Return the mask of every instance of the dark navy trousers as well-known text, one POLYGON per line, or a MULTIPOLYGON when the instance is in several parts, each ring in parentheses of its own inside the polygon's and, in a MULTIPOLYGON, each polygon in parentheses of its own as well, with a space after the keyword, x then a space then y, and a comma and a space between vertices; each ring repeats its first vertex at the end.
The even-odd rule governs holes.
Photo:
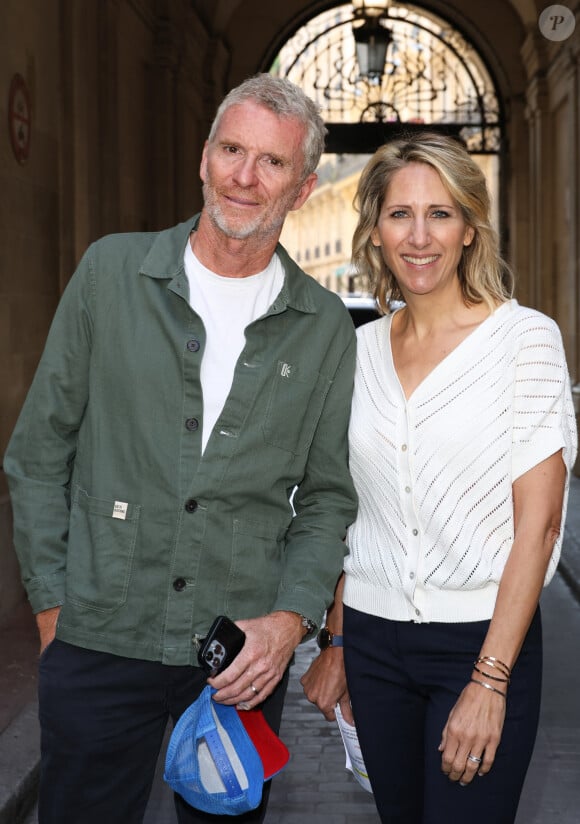
POLYGON ((374 617, 345 606, 344 627, 344 653, 348 683, 358 735, 381 820, 385 824, 450 824, 455 821, 476 824, 513 824, 526 772, 531 758, 537 730, 541 695, 542 661, 542 637, 540 611, 536 613, 513 672, 507 699, 507 712, 501 740, 493 767, 487 775, 475 777, 466 788, 450 780, 441 772, 441 753, 437 750, 449 713, 471 676, 474 660, 478 655, 489 626, 488 621, 459 624, 397 622, 374 617))
MULTIPOLYGON (((55 640, 41 656, 39 667, 39 706, 41 730, 41 769, 38 812, 39 824, 140 824, 143 819, 168 719, 174 723, 206 685, 206 676, 198 667, 174 666, 126 658, 85 649, 55 640)), ((232 816, 215 816, 195 810, 175 793, 175 803, 179 824, 196 824, 200 822, 232 822, 232 816)), ((277 689, 263 704, 264 715, 275 732, 279 730, 288 677, 287 672, 277 689)), ((271 782, 266 782, 261 806, 255 811, 236 817, 236 821, 253 824, 263 821, 271 782)))

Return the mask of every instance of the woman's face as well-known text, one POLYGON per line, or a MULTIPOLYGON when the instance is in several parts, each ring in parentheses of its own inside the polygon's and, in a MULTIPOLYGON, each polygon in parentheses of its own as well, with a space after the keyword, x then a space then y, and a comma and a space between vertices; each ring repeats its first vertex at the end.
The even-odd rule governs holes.
POLYGON ((374 245, 381 248, 384 261, 393 274, 404 296, 437 293, 456 285, 458 265, 464 248, 472 242, 475 230, 467 225, 458 206, 447 190, 436 170, 427 164, 412 162, 395 173, 387 190, 377 224, 370 236, 374 245))

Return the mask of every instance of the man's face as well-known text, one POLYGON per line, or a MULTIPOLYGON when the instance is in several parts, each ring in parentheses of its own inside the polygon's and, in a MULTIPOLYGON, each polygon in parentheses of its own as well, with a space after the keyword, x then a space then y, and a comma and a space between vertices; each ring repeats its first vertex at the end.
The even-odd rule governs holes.
POLYGON ((304 126, 294 118, 280 117, 261 105, 249 101, 229 107, 223 114, 213 141, 205 144, 200 170, 203 187, 206 214, 217 229, 230 238, 242 240, 252 237, 267 238, 279 235, 286 215, 290 210, 297 209, 304 203, 317 181, 314 173, 302 182, 304 126))

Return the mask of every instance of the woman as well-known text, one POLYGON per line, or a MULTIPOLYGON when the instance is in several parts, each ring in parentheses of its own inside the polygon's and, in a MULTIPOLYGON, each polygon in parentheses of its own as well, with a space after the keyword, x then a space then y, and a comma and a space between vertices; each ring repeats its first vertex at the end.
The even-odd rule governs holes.
POLYGON ((557 567, 567 496, 567 480, 576 452, 575 422, 561 337, 553 320, 512 300, 512 275, 499 254, 484 176, 459 141, 432 133, 380 147, 363 171, 357 193, 359 219, 353 240, 353 260, 359 271, 370 274, 383 317, 358 329, 358 359, 349 435, 351 469, 359 497, 359 514, 348 535, 349 552, 322 638, 323 651, 302 679, 307 696, 331 719, 338 700, 347 719, 354 718, 381 820, 389 824, 436 824, 462 819, 473 824, 507 824, 513 822, 535 739, 540 703, 542 655, 539 595, 557 567), (389 314, 389 300, 404 301, 404 306, 389 314))

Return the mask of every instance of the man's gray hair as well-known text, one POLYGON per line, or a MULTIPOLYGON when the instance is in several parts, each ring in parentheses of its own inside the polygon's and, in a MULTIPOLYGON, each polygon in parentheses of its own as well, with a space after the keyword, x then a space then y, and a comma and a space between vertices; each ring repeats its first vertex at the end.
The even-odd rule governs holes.
POLYGON ((327 131, 316 104, 297 86, 285 78, 277 78, 265 72, 249 78, 230 91, 220 104, 210 130, 208 141, 212 143, 224 112, 230 107, 247 101, 251 101, 263 106, 281 117, 289 117, 297 119, 304 125, 306 132, 303 144, 304 164, 303 179, 307 178, 316 169, 323 151, 325 138, 327 131))

